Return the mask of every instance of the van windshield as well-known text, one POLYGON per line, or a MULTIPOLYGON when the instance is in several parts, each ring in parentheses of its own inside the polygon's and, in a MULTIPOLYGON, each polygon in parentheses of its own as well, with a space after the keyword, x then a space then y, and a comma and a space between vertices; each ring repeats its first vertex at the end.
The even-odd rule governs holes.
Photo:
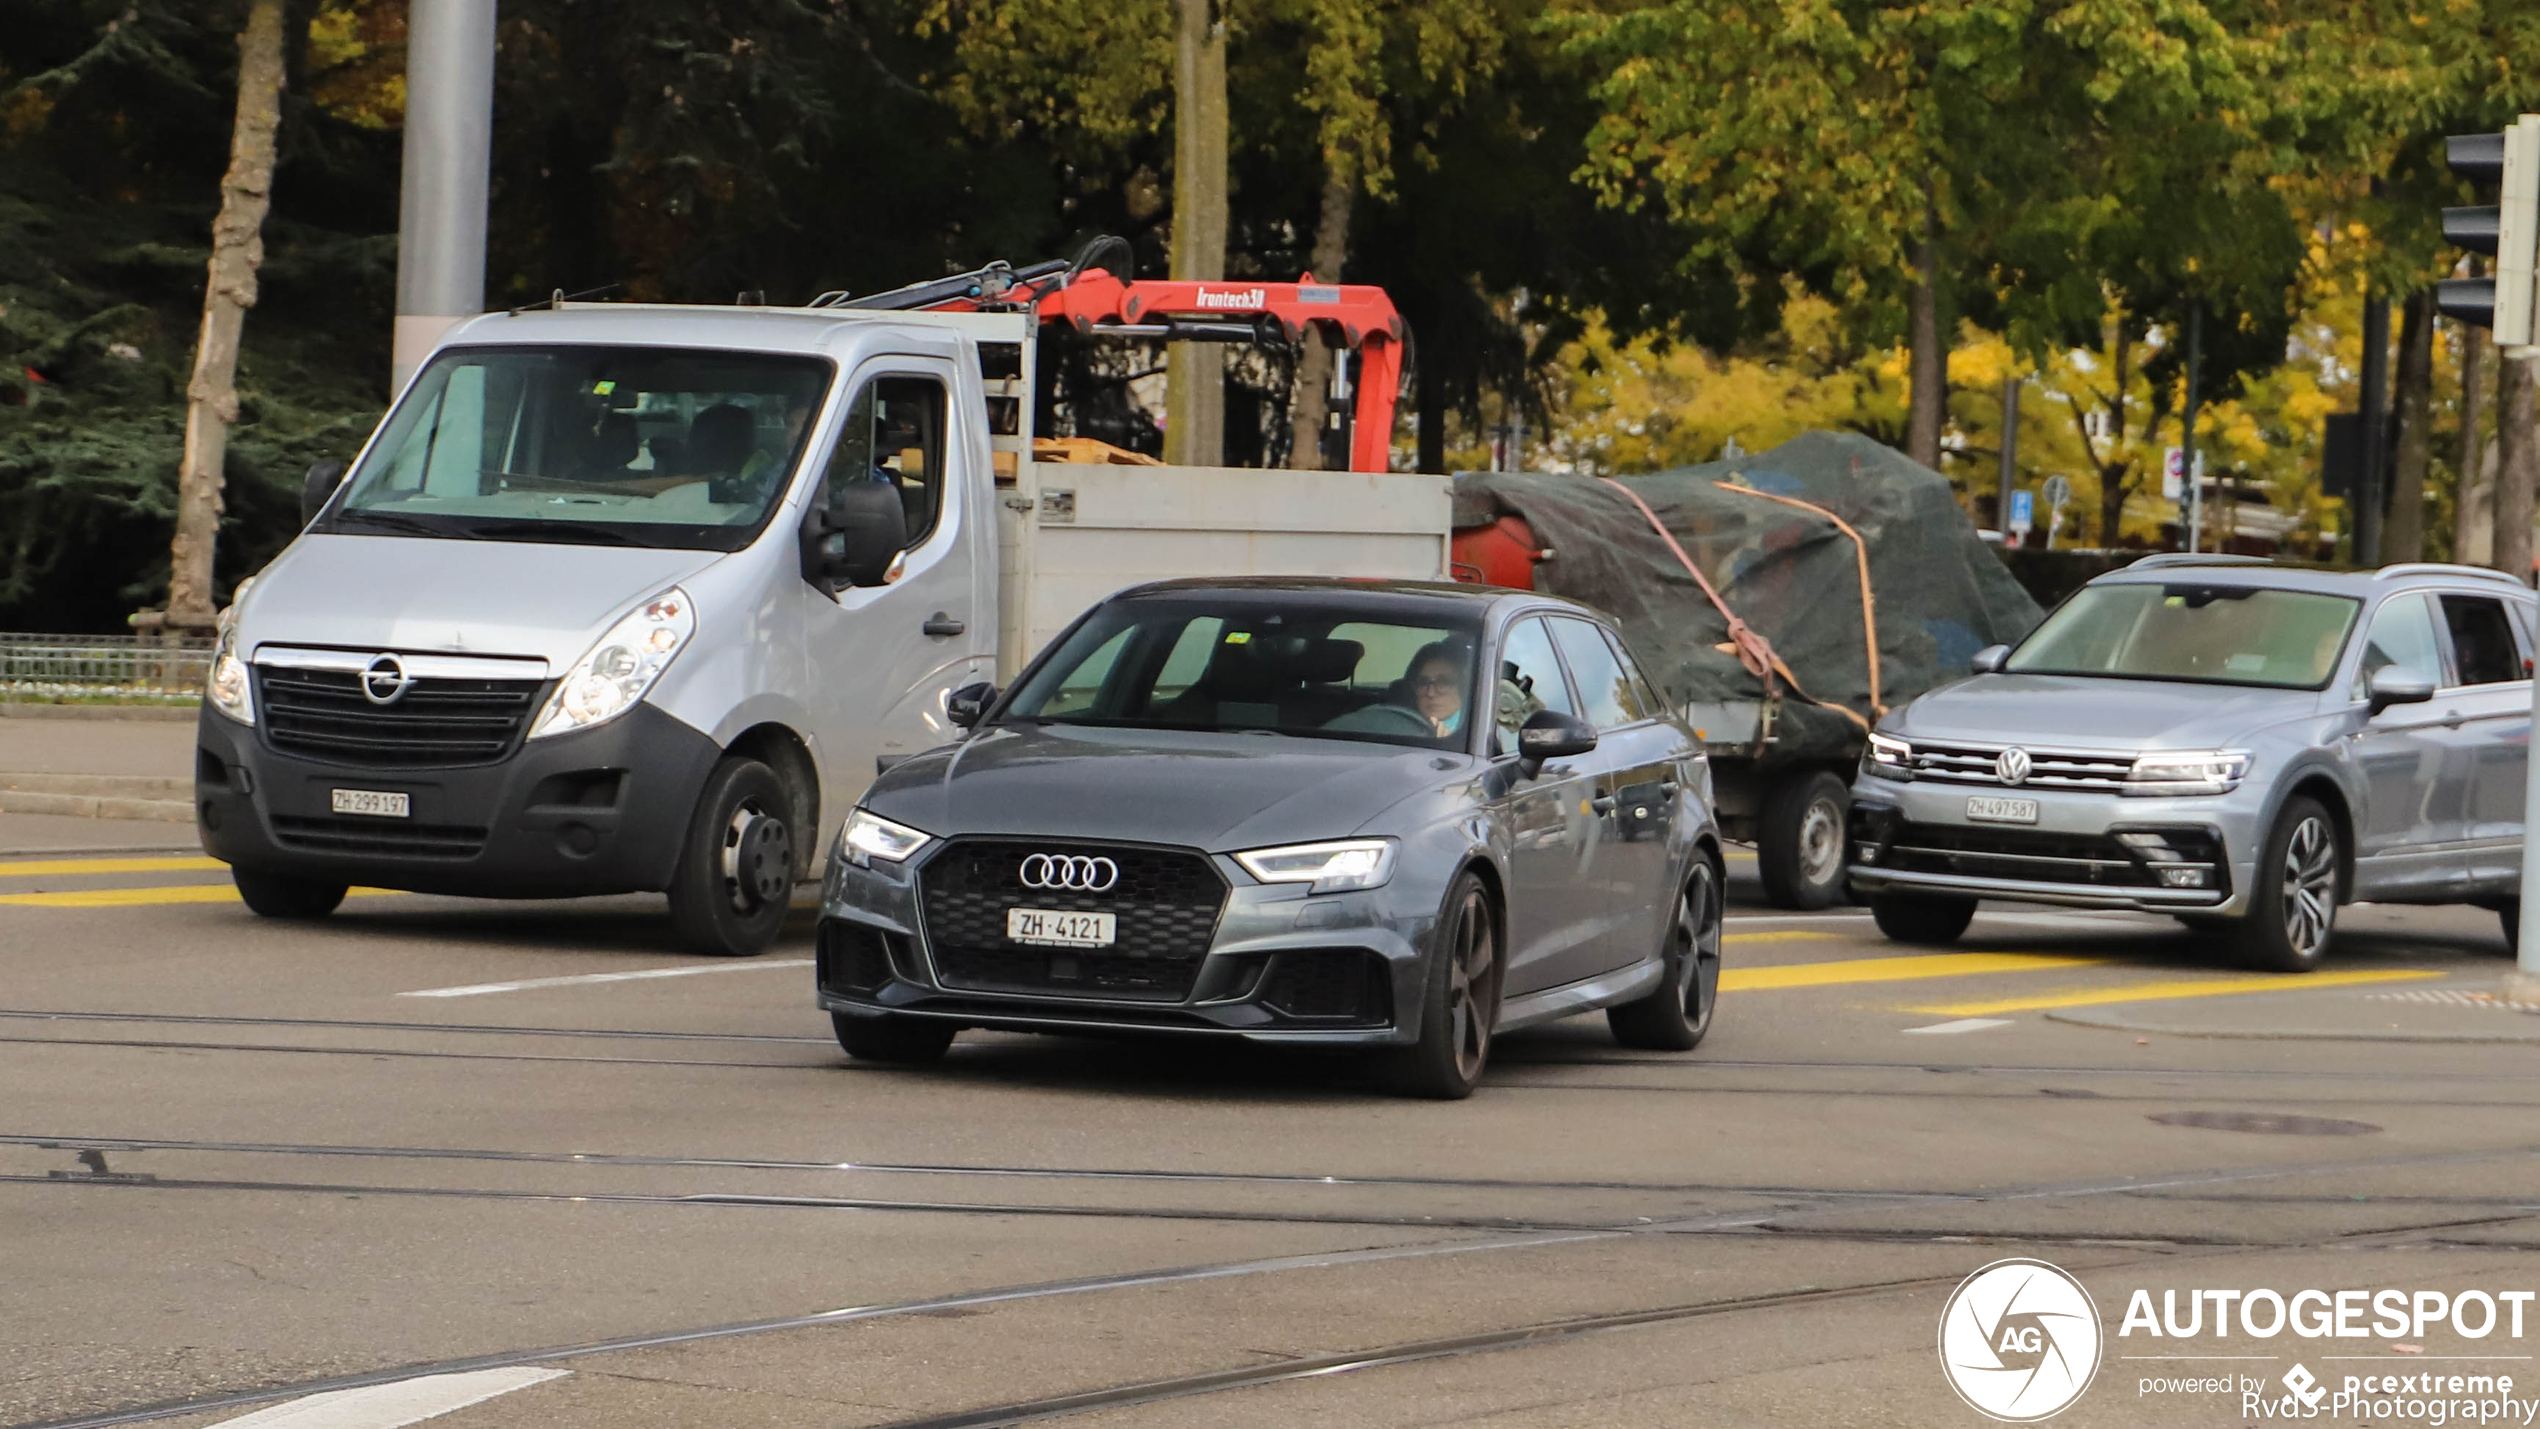
POLYGON ((2361 604, 2345 596, 2244 586, 2124 582, 2086 587, 2057 608, 2010 656, 2004 668, 2017 673, 2064 674, 2308 689, 2326 686, 2361 604))
POLYGON ((1224 596, 1119 601, 1095 612, 1025 678, 1001 716, 1002 721, 1235 732, 1255 731, 1449 749, 1468 743, 1477 627, 1389 618, 1391 611, 1224 596))
POLYGON ((317 529, 338 533, 738 550, 753 540, 789 483, 833 369, 824 358, 744 353, 577 345, 446 350, 437 356, 409 390, 317 529))

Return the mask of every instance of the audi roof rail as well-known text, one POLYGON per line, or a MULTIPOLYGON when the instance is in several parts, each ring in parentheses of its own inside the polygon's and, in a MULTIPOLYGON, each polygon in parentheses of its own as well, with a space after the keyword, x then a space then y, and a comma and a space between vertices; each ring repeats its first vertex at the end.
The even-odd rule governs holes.
POLYGON ((2129 564, 2125 569, 2148 569, 2185 566, 2238 565, 2273 565, 2271 558, 2244 554, 2171 552, 2147 555, 2129 564))
POLYGON ((2408 562, 2383 567, 2373 573, 2373 579, 2381 580, 2420 575, 2476 578, 2501 582, 2519 587, 2524 585, 2507 572, 2464 564, 2433 562, 2408 562))

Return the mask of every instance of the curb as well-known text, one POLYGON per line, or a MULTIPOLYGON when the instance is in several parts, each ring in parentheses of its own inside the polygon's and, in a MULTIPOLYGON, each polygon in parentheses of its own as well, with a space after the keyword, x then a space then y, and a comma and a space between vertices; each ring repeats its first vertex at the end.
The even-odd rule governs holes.
POLYGON ((2450 1032, 2399 1029, 2361 1030, 2322 1028, 2200 1027, 2144 1021, 2117 1011, 2056 1010, 2045 1013, 2047 1020, 2104 1030, 2196 1038, 2247 1040, 2307 1040, 2409 1043, 2489 1044, 2540 1046, 2540 1018, 2530 1019, 2535 1025, 2524 1031, 2450 1032))
POLYGON ((40 773, 0 773, 0 813, 191 823, 194 819, 190 781, 178 778, 40 773))
POLYGON ((0 718, 57 719, 85 719, 119 721, 194 722, 199 716, 199 704, 167 705, 59 704, 0 703, 0 718))

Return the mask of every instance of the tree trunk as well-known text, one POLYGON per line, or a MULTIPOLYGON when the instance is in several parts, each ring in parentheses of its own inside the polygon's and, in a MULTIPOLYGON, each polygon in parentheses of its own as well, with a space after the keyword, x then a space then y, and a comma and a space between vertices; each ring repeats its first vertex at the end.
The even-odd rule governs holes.
POLYGON ((2395 403, 2398 428, 2389 517, 2382 538, 2382 559, 2388 562, 2412 562, 2424 559, 2426 480, 2430 454, 2432 340, 2434 323, 2433 290, 2425 287, 2405 300, 2395 382, 2395 403))
POLYGON ((1909 414, 1906 453, 1911 459, 1937 471, 1941 455, 1941 437, 1946 414, 1947 354, 1941 327, 1936 241, 1936 208, 1927 202, 1922 235, 1913 250, 1914 278, 1909 294, 1909 414))
POLYGON ((230 164, 223 180, 221 206, 214 225, 202 324, 188 396, 167 611, 168 626, 203 629, 213 625, 214 552, 223 499, 226 440, 239 408, 234 380, 245 314, 257 301, 257 272, 263 257, 261 226, 269 208, 284 61, 282 0, 252 0, 240 45, 240 75, 230 164))
POLYGON ((2126 453, 2126 395, 2130 378, 2131 341, 2122 319, 2109 326, 2114 386, 2109 406, 2110 420, 2108 458, 2100 467, 2101 499, 2101 547, 2111 550, 2120 548, 2123 507, 2129 489, 2125 477, 2133 463, 2126 453))
MULTIPOLYGON (((2490 446, 2480 435, 2483 366, 2488 343, 2483 330, 2464 324, 2460 329, 2462 337, 2459 453, 2455 486, 2455 527, 2452 560, 2468 564, 2486 564, 2492 554, 2494 492, 2493 475, 2488 465, 2490 446)), ((2479 263, 2473 256, 2471 274, 2476 277, 2479 263)))
MULTIPOLYGON (((1214 281, 1224 277, 1228 229, 1228 112, 1225 29, 1208 0, 1177 0, 1175 174, 1170 276, 1179 281, 1214 281)), ((1169 345, 1167 357, 1168 416, 1166 430, 1166 460, 1171 464, 1217 466, 1224 460, 1224 358, 1218 344, 1183 342, 1169 345)))
MULTIPOLYGON (((1318 470, 1327 467, 1321 444, 1329 426, 1331 379, 1337 354, 1319 330, 1307 334, 1299 359, 1291 405, 1292 436, 1289 465, 1295 469, 1318 470)), ((1327 161, 1327 178, 1323 189, 1321 212, 1311 257, 1312 277, 1319 283, 1339 283, 1347 254, 1347 237, 1356 187, 1347 174, 1327 161)))
POLYGON ((2535 447, 2535 375, 2533 358, 2502 359, 2498 395, 2499 468, 2496 489, 2492 565, 2528 585, 2532 575, 2532 527, 2536 481, 2540 481, 2540 448, 2535 447))

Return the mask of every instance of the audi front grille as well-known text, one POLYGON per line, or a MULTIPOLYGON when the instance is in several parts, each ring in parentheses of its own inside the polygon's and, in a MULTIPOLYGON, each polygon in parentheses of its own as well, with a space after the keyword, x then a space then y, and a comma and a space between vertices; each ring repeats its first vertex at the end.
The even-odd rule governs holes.
POLYGON ((1229 890, 1210 858, 1195 851, 1038 840, 954 838, 932 855, 918 872, 924 940, 938 980, 945 988, 1144 1001, 1185 1001, 1211 944, 1229 890), (1110 948, 1054 948, 1008 941, 1007 910, 1014 907, 1113 914, 1116 938, 1110 948), (1022 880, 1027 860, 1045 885, 1028 887, 1022 880), (1052 862, 1061 865, 1059 877, 1049 877, 1052 862))

